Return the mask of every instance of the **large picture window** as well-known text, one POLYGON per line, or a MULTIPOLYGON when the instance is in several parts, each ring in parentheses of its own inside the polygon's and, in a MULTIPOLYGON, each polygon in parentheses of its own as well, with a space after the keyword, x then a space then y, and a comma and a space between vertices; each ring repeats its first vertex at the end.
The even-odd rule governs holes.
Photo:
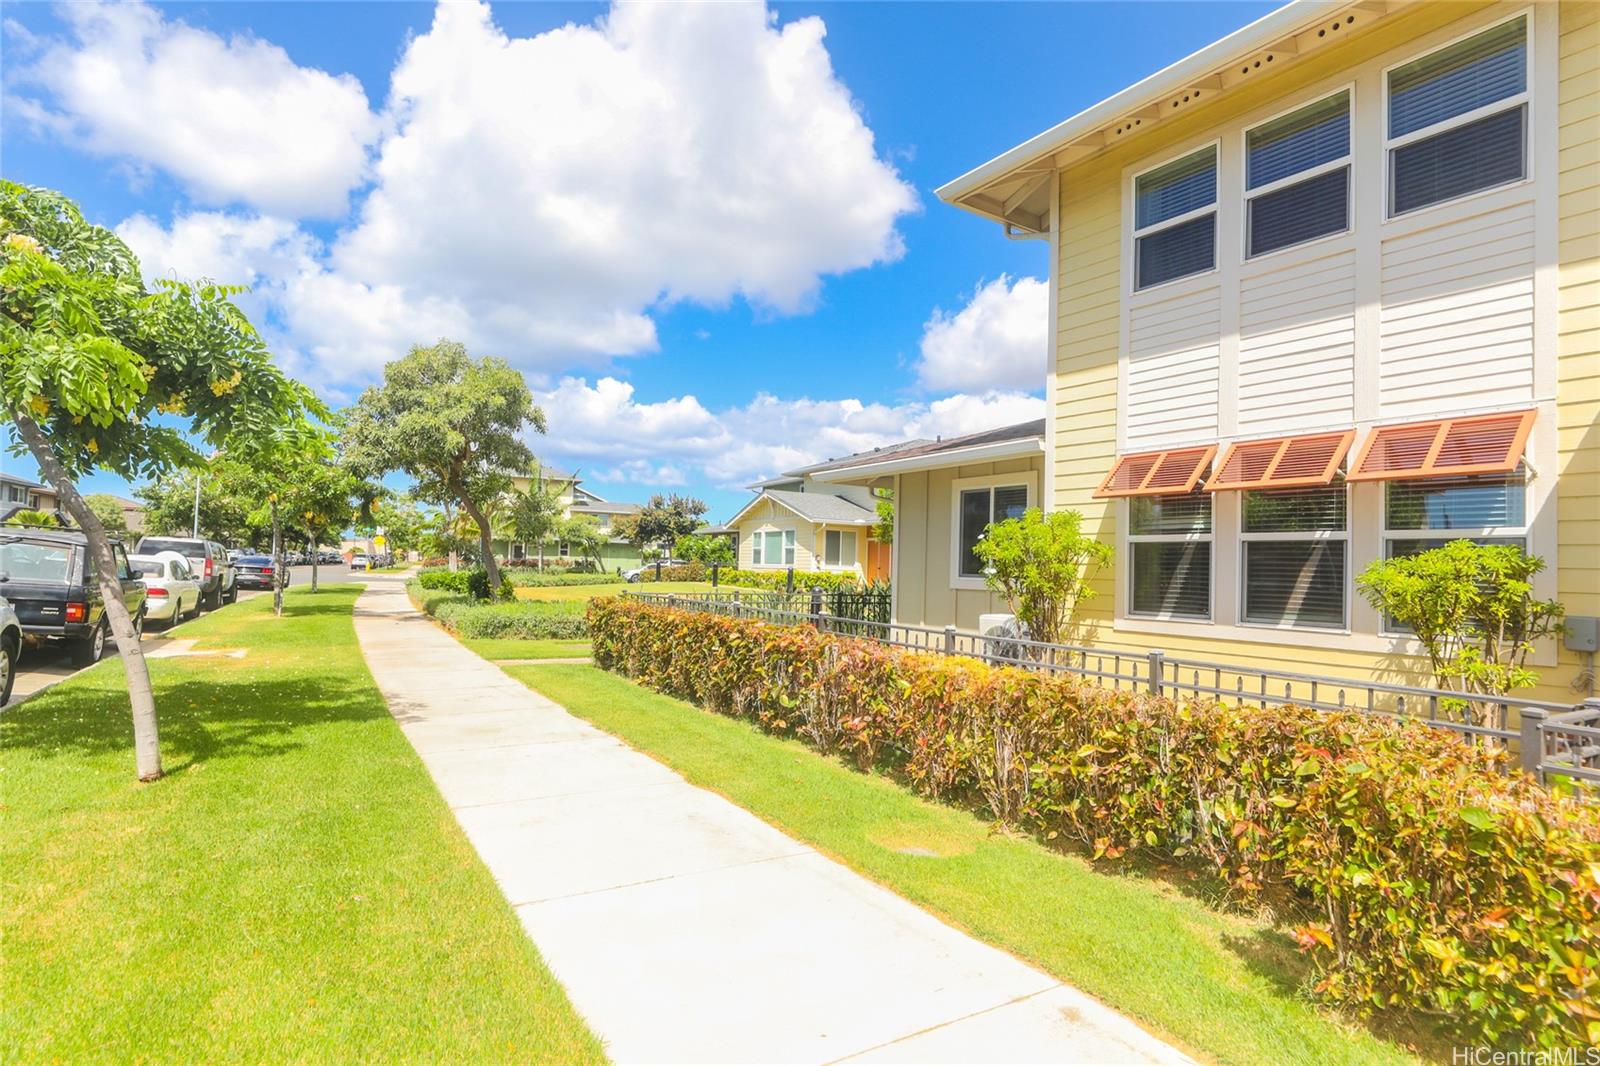
POLYGON ((983 578, 983 565, 973 550, 985 529, 992 523, 1020 517, 1027 511, 1029 490, 1027 485, 1014 485, 998 485, 961 489, 958 499, 958 553, 957 576, 965 578, 983 578))
POLYGON ((1387 73, 1387 140, 1389 164, 1389 214, 1398 215, 1485 189, 1522 180, 1527 174, 1528 17, 1520 16, 1393 69, 1387 73))
POLYGON ((1347 495, 1343 485, 1321 488, 1246 491, 1241 498, 1242 620, 1250 624, 1337 629, 1345 627, 1348 547, 1347 495))
POLYGON ((1159 618, 1209 619, 1211 615, 1212 533, 1212 495, 1203 491, 1182 495, 1132 497, 1128 503, 1128 519, 1130 566, 1129 614, 1159 618))
POLYGON ((792 530, 769 530, 752 534, 752 566, 793 566, 795 562, 796 533, 792 530))
POLYGON ((1135 289, 1142 289, 1215 268, 1217 184, 1217 150, 1214 144, 1137 176, 1134 181, 1135 289))
POLYGON ((1247 256, 1256 256, 1349 229, 1350 173, 1350 91, 1344 90, 1246 131, 1246 182, 1247 256))

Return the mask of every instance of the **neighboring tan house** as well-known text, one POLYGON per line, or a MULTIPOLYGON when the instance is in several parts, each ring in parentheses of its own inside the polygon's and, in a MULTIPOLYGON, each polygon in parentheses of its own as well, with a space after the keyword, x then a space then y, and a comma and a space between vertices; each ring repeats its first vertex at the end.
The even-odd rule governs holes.
POLYGON ((828 474, 865 460, 891 455, 929 442, 914 440, 796 469, 750 486, 758 494, 726 524, 706 529, 706 533, 733 534, 739 568, 758 570, 822 570, 854 573, 865 581, 879 582, 891 579, 893 545, 873 539, 872 528, 878 523, 877 504, 886 483, 867 485, 824 479, 828 474))
POLYGON ((46 485, 24 479, 8 473, 0 472, 0 521, 4 521, 18 510, 37 510, 55 514, 59 509, 59 501, 54 489, 46 485))
MULTIPOLYGON (((580 476, 548 467, 541 467, 531 473, 515 475, 511 478, 515 492, 527 492, 540 483, 555 492, 563 505, 562 519, 584 514, 593 519, 608 539, 600 553, 602 566, 609 571, 640 565, 640 551, 626 540, 611 534, 616 518, 637 513, 642 509, 639 504, 611 502, 584 488, 580 476)), ((540 546, 507 541, 502 538, 494 541, 496 553, 513 560, 540 557, 540 546)), ((543 547, 546 561, 565 560, 571 558, 571 547, 564 542, 552 541, 543 547)))
MULTIPOLYGON (((1391 628, 1356 592, 1355 577, 1372 561, 1462 537, 1522 545, 1549 563, 1534 591, 1563 600, 1570 618, 1600 616, 1600 3, 1404 3, 1380 2, 1291 4, 1048 130, 937 191, 942 200, 1003 225, 1007 236, 1047 240, 1052 322, 1041 500, 1047 509, 1075 509, 1116 552, 1074 642, 1338 677, 1426 677, 1418 643, 1391 628)), ((983 603, 952 596, 943 561, 946 503, 923 515, 926 565, 910 566, 912 499, 901 477, 897 618, 972 628, 983 603)), ((1535 659, 1545 680, 1534 697, 1571 701, 1583 654, 1550 644, 1535 659)))
POLYGON ((1004 601, 989 592, 973 547, 989 523, 1019 516, 1028 508, 1039 506, 1044 457, 1045 419, 953 438, 914 441, 833 463, 811 475, 820 486, 890 491, 895 502, 894 550, 892 560, 893 620, 912 625, 975 627, 980 614, 1005 611, 1004 601))

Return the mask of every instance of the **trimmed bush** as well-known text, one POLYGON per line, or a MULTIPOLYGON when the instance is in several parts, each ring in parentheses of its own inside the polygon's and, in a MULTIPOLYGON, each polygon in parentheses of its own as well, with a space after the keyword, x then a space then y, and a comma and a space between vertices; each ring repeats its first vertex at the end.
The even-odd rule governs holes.
POLYGON ((446 589, 426 589, 420 581, 408 582, 408 588, 416 605, 458 636, 465 638, 565 639, 583 637, 588 633, 583 601, 519 601, 504 603, 486 603, 473 600, 464 593, 446 589))
MULTIPOLYGON (((719 584, 780 591, 787 589, 787 572, 781 571, 723 570, 719 574, 719 584)), ((852 574, 823 571, 807 571, 795 570, 794 583, 797 590, 803 589, 820 588, 826 591, 839 589, 852 590, 862 588, 862 583, 852 574)))
MULTIPOLYGON (((424 569, 419 574, 417 579, 423 588, 463 593, 474 600, 486 600, 490 598, 487 572, 482 569, 452 571, 448 570, 424 569)), ((511 585, 506 575, 502 574, 499 599, 506 600, 512 598, 511 585)))
POLYGON ((602 585, 619 583, 622 579, 614 574, 575 572, 542 572, 535 570, 515 570, 507 572, 507 578, 512 587, 545 587, 602 585))
POLYGON ((788 626, 674 610, 623 598, 603 598, 588 607, 595 662, 661 691, 807 741, 867 768, 889 769, 924 796, 969 805, 1042 837, 1080 840, 1096 859, 1135 851, 1207 865, 1244 897, 1288 891, 1306 913, 1295 935, 1314 963, 1318 995, 1361 1011, 1405 1008, 1431 1012, 1468 1038, 1500 1044, 1556 1046, 1600 1041, 1600 807, 1557 797, 1508 767, 1506 755, 1415 722, 1297 707, 1263 708, 1108 690, 1084 680, 906 651, 788 626))

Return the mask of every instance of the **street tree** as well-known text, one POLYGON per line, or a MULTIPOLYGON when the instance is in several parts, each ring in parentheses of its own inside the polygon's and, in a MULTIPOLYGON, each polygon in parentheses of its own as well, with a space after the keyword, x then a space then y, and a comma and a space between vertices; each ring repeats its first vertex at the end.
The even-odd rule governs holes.
POLYGON ((565 506, 557 492, 543 483, 536 483, 524 491, 512 490, 508 497, 504 523, 508 533, 521 543, 535 545, 539 554, 539 562, 542 570, 544 545, 550 540, 562 521, 565 506))
POLYGON ((135 481, 202 462, 196 439, 212 449, 249 441, 322 411, 310 391, 282 374, 246 316, 230 300, 241 289, 207 282, 163 281, 147 290, 136 257, 114 233, 88 223, 70 199, 50 190, 0 180, 0 401, 16 432, 13 451, 29 453, 73 520, 84 530, 110 627, 121 656, 131 704, 137 774, 142 781, 162 776, 155 703, 135 621, 122 603, 121 568, 101 521, 76 488, 76 481, 98 467, 135 481))
POLYGON ((252 546, 267 533, 265 527, 250 517, 262 503, 261 487, 257 474, 229 457, 215 456, 199 467, 174 470, 135 489, 134 494, 145 507, 145 531, 151 535, 190 536, 195 527, 196 484, 199 484, 198 535, 233 546, 252 546))
POLYGON ((509 472, 529 469, 535 460, 522 435, 528 430, 545 432, 545 413, 535 405, 522 375, 499 358, 473 359, 462 344, 443 340, 431 346, 415 346, 408 355, 385 366, 383 384, 369 388, 343 416, 344 458, 359 475, 375 478, 390 470, 402 470, 415 480, 414 494, 430 502, 456 502, 477 527, 479 546, 491 588, 499 588, 499 574, 492 551, 492 527, 484 509, 512 487, 509 472))
POLYGON ((126 515, 120 501, 114 496, 107 494, 92 494, 84 497, 85 503, 97 515, 108 534, 125 537, 129 534, 126 515))
POLYGON ((653 495, 635 517, 636 523, 632 530, 632 542, 642 550, 647 547, 670 548, 680 537, 693 533, 701 523, 701 518, 709 509, 707 504, 699 499, 674 493, 665 496, 659 493, 653 495))

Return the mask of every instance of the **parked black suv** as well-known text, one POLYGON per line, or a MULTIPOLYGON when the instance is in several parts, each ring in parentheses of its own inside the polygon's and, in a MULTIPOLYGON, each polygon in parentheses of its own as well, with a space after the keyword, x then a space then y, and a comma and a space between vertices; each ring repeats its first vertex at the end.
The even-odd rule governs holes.
POLYGON ((201 606, 207 610, 214 610, 237 599, 238 591, 235 573, 228 562, 226 550, 221 544, 199 538, 146 536, 140 539, 134 555, 154 555, 163 551, 175 551, 189 560, 190 568, 201 582, 201 606))
MULTIPOLYGON (((0 526, 0 595, 10 602, 19 619, 25 642, 36 645, 48 641, 70 644, 75 662, 84 666, 102 658, 111 634, 85 534, 81 530, 0 526)), ((124 602, 138 629, 142 631, 146 590, 129 563, 122 541, 112 537, 124 602)))

